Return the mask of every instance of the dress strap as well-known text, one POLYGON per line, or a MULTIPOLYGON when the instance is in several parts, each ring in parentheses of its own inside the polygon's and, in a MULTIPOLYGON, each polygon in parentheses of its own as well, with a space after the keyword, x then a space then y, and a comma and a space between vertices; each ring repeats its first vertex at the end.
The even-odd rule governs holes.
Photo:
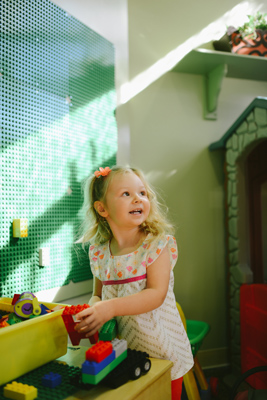
POLYGON ((112 280, 102 281, 102 284, 105 285, 115 285, 128 283, 137 281, 141 280, 146 279, 147 275, 148 274, 144 274, 144 275, 139 276, 126 279, 118 280, 112 280))

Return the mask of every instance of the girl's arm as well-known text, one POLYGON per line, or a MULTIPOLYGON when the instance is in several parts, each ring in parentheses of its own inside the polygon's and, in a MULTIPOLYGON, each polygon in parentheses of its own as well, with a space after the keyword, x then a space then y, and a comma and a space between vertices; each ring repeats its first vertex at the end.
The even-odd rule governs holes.
POLYGON ((138 293, 124 297, 97 302, 94 306, 84 310, 75 316, 77 319, 81 319, 81 321, 76 327, 77 331, 86 332, 88 337, 92 335, 98 331, 104 323, 116 316, 133 315, 137 315, 151 311, 161 306, 165 299, 167 292, 169 283, 171 267, 167 248, 165 248, 157 259, 147 268, 147 288, 138 293))
POLYGON ((98 302, 101 301, 102 293, 102 283, 98 278, 94 277, 93 282, 93 293, 91 298, 89 301, 89 305, 92 306, 98 302))

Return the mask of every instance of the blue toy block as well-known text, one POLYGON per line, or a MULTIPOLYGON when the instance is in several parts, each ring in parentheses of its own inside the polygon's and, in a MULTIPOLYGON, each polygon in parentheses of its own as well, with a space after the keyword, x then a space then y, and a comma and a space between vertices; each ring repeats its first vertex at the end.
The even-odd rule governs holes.
POLYGON ((101 371, 97 374, 96 375, 86 374, 82 373, 82 382, 86 384, 90 384, 95 385, 97 384, 102 380, 113 370, 126 358, 127 358, 127 351, 123 352, 118 358, 116 358, 110 363, 101 371))
POLYGON ((43 304, 40 304, 41 310, 41 315, 47 314, 48 312, 49 311, 50 311, 48 307, 43 304))
POLYGON ((96 375, 101 371, 115 359, 115 351, 113 350, 111 354, 106 357, 105 359, 100 362, 90 361, 86 360, 82 365, 82 373, 86 374, 95 375, 96 375))
POLYGON ((61 375, 56 373, 50 372, 42 377, 42 385, 51 388, 53 388, 61 384, 62 380, 62 376, 61 375))

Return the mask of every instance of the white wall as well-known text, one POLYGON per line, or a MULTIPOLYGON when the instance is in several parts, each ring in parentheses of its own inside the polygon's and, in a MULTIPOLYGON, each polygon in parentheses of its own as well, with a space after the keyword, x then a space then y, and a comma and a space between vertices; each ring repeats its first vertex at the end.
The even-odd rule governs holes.
POLYGON ((208 145, 220 138, 256 96, 267 96, 267 83, 224 78, 218 102, 218 119, 214 121, 202 120, 202 76, 168 72, 184 54, 203 43, 220 37, 224 34, 226 25, 237 25, 247 19, 246 15, 258 9, 266 10, 267 2, 226 0, 222 2, 211 0, 196 1, 164 0, 114 0, 53 0, 60 6, 115 44, 116 52, 116 83, 118 94, 118 105, 117 116, 119 136, 118 162, 122 164, 130 163, 144 170, 151 181, 163 194, 177 229, 179 258, 175 271, 175 292, 187 318, 205 320, 211 324, 211 332, 203 344, 204 349, 226 348, 227 344, 227 297, 224 225, 223 152, 213 153, 208 152, 208 145))
POLYGON ((208 146, 221 137, 255 97, 267 95, 267 83, 224 78, 218 102, 218 118, 215 122, 202 119, 202 76, 168 72, 184 54, 203 43, 219 38, 225 33, 226 25, 239 25, 246 19, 246 15, 265 6, 259 1, 245 2, 231 1, 217 2, 209 0, 198 2, 191 0, 184 2, 173 0, 129 0, 129 84, 124 88, 122 98, 128 100, 129 121, 131 134, 130 164, 145 170, 154 185, 161 190, 177 228, 177 236, 179 251, 179 257, 175 272, 175 294, 183 309, 187 318, 207 321, 212 328, 202 347, 204 349, 225 349, 227 345, 227 272, 225 254, 223 152, 213 153, 208 152, 208 146))

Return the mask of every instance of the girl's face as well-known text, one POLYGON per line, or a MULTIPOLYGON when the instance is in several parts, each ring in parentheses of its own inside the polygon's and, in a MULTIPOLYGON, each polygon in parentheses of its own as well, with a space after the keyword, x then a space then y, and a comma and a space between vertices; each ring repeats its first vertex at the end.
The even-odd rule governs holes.
POLYGON ((107 190, 105 202, 100 202, 103 206, 104 212, 101 216, 105 217, 111 228, 115 227, 122 228, 132 228, 141 225, 148 217, 150 210, 150 203, 145 186, 141 179, 133 172, 127 172, 127 173, 115 175, 111 181, 107 190))

